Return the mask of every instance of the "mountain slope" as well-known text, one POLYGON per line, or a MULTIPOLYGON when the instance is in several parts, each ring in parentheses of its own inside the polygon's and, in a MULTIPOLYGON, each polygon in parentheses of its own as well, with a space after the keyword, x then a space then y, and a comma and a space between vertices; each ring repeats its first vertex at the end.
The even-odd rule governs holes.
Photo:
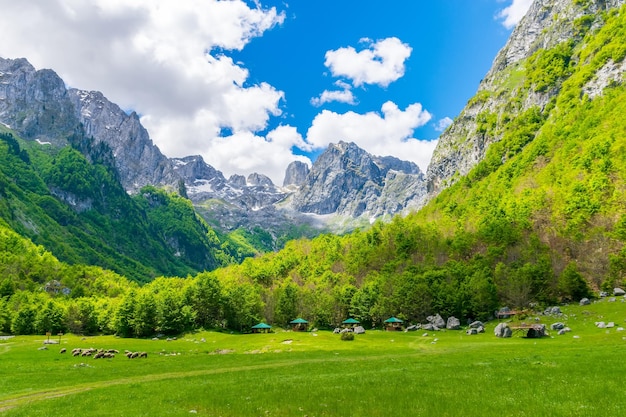
MULTIPOLYGON (((93 160, 89 162, 84 155, 71 146, 56 148, 22 141, 3 128, 0 137, 0 216, 15 231, 47 249, 64 262, 97 265, 114 270, 134 280, 147 281, 159 275, 184 275, 224 265, 235 260, 221 248, 221 243, 210 229, 180 197, 149 189, 134 197, 129 196, 118 182, 115 169, 103 162, 110 159, 107 150, 99 146, 88 151, 93 160)), ((73 135, 68 140, 80 142, 86 148, 87 139, 73 135)))
POLYGON ((572 46, 581 41, 587 32, 592 32, 602 25, 607 11, 614 11, 624 4, 624 0, 535 0, 526 15, 516 27, 504 48, 498 54, 491 69, 479 85, 478 91, 458 117, 440 138, 427 171, 428 190, 430 198, 466 174, 483 158, 490 145, 502 139, 503 131, 499 128, 531 108, 536 107, 543 111, 558 94, 561 82, 568 75, 572 46), (536 66, 536 71, 529 71, 529 66, 536 66))

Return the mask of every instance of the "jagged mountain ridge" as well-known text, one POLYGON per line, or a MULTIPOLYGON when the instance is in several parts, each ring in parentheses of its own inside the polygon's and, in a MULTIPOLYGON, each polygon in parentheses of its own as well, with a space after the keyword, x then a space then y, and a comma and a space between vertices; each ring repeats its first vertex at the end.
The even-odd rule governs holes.
POLYGON ((121 183, 128 193, 134 194, 148 184, 180 191, 184 184, 184 193, 198 206, 203 205, 204 209, 200 210, 213 225, 221 229, 267 227, 276 235, 281 233, 278 229, 306 225, 319 229, 325 222, 315 215, 335 215, 348 219, 347 228, 352 224, 350 218, 366 217, 367 221, 419 206, 423 199, 423 176, 415 164, 389 157, 374 157, 360 150, 343 154, 332 153, 338 148, 333 144, 310 169, 304 164, 295 162, 288 167, 283 187, 275 186, 267 176, 255 173, 248 176, 234 175, 227 179, 220 171, 207 164, 200 155, 177 158, 167 158, 152 141, 135 112, 128 114, 99 92, 65 88, 63 80, 52 70, 37 70, 25 59, 0 59, 0 121, 13 129, 26 139, 56 146, 67 146, 67 138, 76 132, 93 139, 94 145, 104 144, 110 148, 121 183), (338 189, 334 182, 321 177, 316 172, 337 170, 344 182, 338 189), (365 157, 374 170, 355 172, 348 167, 362 163, 358 159, 365 157), (216 207, 217 200, 220 209, 210 215, 207 204, 216 207), (344 161, 336 164, 333 158, 340 158, 344 161))
POLYGON ((319 156, 293 200, 293 206, 297 211, 325 214, 335 213, 358 216, 365 214, 375 218, 387 214, 400 212, 410 207, 417 207, 422 203, 425 192, 423 175, 416 164, 389 157, 374 157, 352 143, 341 142, 331 146, 319 156))

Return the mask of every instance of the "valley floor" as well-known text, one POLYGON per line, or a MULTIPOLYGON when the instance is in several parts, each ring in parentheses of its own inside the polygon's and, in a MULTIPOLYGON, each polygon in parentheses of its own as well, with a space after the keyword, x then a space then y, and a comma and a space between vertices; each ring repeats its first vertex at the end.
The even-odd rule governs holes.
POLYGON ((89 337, 61 336, 61 344, 47 345, 48 350, 40 350, 46 337, 22 336, 0 340, 0 412, 7 416, 268 416, 526 416, 617 416, 626 413, 622 382, 626 367, 622 359, 626 344, 626 302, 602 300, 587 306, 562 307, 562 316, 537 316, 544 325, 562 321, 573 331, 561 336, 553 332, 541 339, 527 339, 517 334, 508 339, 495 338, 493 330, 497 322, 488 323, 487 333, 469 336, 464 331, 416 332, 390 332, 371 330, 351 341, 341 341, 339 336, 326 331, 301 333, 281 331, 275 333, 243 335, 209 332, 190 333, 173 340, 122 339, 108 336, 89 337), (71 349, 78 348, 118 349, 121 353, 110 359, 72 356, 71 349), (127 359, 123 350, 147 352, 147 358, 127 359), (613 328, 598 328, 596 322, 615 322, 613 328))

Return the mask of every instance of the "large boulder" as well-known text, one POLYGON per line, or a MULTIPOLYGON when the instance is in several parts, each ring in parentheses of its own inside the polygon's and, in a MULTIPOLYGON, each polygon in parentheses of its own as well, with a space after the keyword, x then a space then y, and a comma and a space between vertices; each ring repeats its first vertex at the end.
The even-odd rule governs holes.
POLYGON ((626 291, 621 288, 614 288, 613 293, 614 296, 622 296, 626 295, 626 291))
POLYGON ((446 322, 444 320, 441 316, 441 315, 438 314, 434 316, 429 316, 427 317, 427 321, 433 325, 439 328, 443 328, 446 326, 446 322))
POLYGON ((434 331, 439 330, 439 328, 431 323, 428 323, 421 326, 421 329, 429 331, 434 331))
POLYGON ((555 322, 557 323, 552 323, 550 327, 551 329, 552 330, 560 330, 564 328, 565 328, 565 324, 561 322, 555 322))
POLYGON ((528 331, 526 337, 531 338, 539 338, 543 337, 547 335, 545 323, 540 325, 535 325, 531 328, 528 331))
POLYGON ((544 310, 544 315, 558 315, 562 314, 561 310, 558 306, 554 306, 552 307, 548 307, 548 308, 544 310))
POLYGON ((512 331, 510 327, 509 327, 507 323, 500 323, 495 327, 494 332, 497 338, 498 337, 504 338, 508 338, 512 337, 512 331))
POLYGON ((354 333, 357 334, 364 334, 365 332, 365 330, 363 326, 356 326, 354 329, 354 333))
POLYGON ((452 316, 448 318, 446 326, 446 329, 451 330, 458 330, 461 328, 460 324, 460 320, 456 318, 453 316, 452 316))

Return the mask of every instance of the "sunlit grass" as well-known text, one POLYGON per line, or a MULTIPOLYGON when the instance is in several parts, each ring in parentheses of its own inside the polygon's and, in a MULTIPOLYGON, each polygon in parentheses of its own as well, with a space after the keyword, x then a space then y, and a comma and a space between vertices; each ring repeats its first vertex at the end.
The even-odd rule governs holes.
POLYGON ((0 343, 0 406, 6 416, 177 416, 190 415, 221 416, 487 416, 563 416, 622 415, 626 410, 622 380, 626 367, 622 360, 626 342, 626 333, 617 329, 626 323, 626 303, 603 301, 587 306, 563 307, 565 315, 558 318, 538 316, 546 325, 561 320, 573 329, 571 333, 539 339, 528 339, 518 336, 508 339, 497 339, 493 334, 493 322, 484 334, 469 336, 462 331, 396 333, 371 330, 352 341, 340 341, 339 336, 328 332, 304 333, 285 332, 251 335, 204 332, 182 336, 175 341, 123 339, 108 336, 82 339, 76 336, 63 336, 61 345, 69 350, 75 347, 97 347, 148 352, 148 358, 130 360, 121 355, 113 359, 91 359, 58 353, 59 345, 52 345, 48 351, 40 351, 44 337, 17 337, 0 343), (598 321, 615 321, 615 328, 601 330, 594 325, 598 321))

